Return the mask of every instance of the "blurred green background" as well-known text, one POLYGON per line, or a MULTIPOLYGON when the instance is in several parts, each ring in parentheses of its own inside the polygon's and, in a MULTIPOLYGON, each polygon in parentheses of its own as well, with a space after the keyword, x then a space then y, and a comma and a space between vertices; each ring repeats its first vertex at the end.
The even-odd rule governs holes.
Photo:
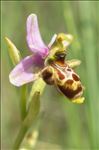
MULTIPOLYGON (((2 47, 1 51, 2 61, 2 122, 2 149, 5 150, 11 149, 13 143, 17 135, 19 129, 21 120, 20 121, 19 94, 19 89, 10 84, 8 76, 13 67, 13 66, 9 57, 6 44, 4 40, 5 36, 9 37, 15 44, 20 51, 23 57, 30 53, 27 46, 26 39, 26 19, 29 14, 34 13, 38 16, 39 25, 42 36, 46 43, 50 43, 49 42, 54 33, 58 33, 63 32, 72 34, 74 36, 74 40, 70 47, 69 47, 67 59, 80 59, 82 62, 81 66, 76 69, 77 73, 80 75, 82 82, 85 87, 85 91, 84 93, 85 99, 85 103, 81 105, 72 104, 65 97, 60 95, 57 91, 55 87, 49 86, 48 85, 43 94, 41 100, 41 109, 42 117, 40 121, 39 130, 39 136, 36 145, 35 149, 40 150, 47 150, 45 149, 54 150, 99 150, 99 85, 99 2, 83 1, 61 1, 34 1, 36 2, 28 1, 2 1, 2 21, 1 19, 2 27, 2 47)), ((27 86, 31 87, 31 83, 27 86)))

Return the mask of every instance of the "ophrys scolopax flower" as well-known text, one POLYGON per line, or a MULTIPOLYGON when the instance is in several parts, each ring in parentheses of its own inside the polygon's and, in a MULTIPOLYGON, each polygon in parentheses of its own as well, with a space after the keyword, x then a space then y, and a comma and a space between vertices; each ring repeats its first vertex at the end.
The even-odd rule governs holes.
POLYGON ((83 93, 83 87, 82 85, 79 77, 74 71, 71 67, 72 66, 73 67, 79 65, 79 62, 81 62, 77 60, 71 61, 65 61, 67 50, 68 45, 70 44, 73 38, 72 35, 68 34, 61 33, 57 35, 55 34, 52 39, 48 46, 44 43, 41 37, 38 25, 37 17, 35 14, 31 14, 27 19, 27 41, 29 49, 33 52, 33 55, 29 56, 28 56, 21 61, 12 71, 9 76, 10 80, 10 82, 16 86, 20 86, 33 81, 37 79, 38 77, 42 77, 43 79, 47 84, 54 85, 60 90, 63 94, 74 102, 81 103, 85 100, 83 99, 85 98, 81 97, 83 93), (34 71, 36 67, 40 68, 38 72, 34 71))

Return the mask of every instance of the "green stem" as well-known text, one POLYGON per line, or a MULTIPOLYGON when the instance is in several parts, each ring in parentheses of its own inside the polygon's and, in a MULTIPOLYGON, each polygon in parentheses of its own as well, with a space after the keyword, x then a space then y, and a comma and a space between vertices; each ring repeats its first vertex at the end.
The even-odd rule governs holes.
POLYGON ((13 147, 13 149, 17 150, 19 147, 28 129, 28 126, 25 125, 24 122, 23 123, 18 134, 17 138, 13 147))
POLYGON ((15 150, 19 148, 24 138, 26 133, 33 122, 36 118, 39 112, 40 108, 40 93, 39 92, 35 92, 32 99, 31 104, 29 108, 29 109, 28 113, 26 117, 22 123, 22 124, 17 137, 13 148, 15 149, 15 150))
POLYGON ((26 102, 27 96, 27 89, 26 85, 23 85, 21 88, 21 93, 20 104, 21 114, 21 118, 23 121, 26 115, 26 104, 27 100, 26 102))

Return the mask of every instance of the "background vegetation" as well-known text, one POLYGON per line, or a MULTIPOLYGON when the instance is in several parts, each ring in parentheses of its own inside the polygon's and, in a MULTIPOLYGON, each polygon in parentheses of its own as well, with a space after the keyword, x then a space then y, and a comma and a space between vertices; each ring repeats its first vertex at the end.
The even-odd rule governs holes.
MULTIPOLYGON (((81 60, 82 62, 81 66, 76 69, 86 89, 84 93, 85 99, 85 103, 81 105, 72 104, 72 103, 58 93, 55 87, 47 86, 41 98, 41 118, 39 121, 39 129, 38 127, 39 134, 35 149, 52 150, 60 150, 64 149, 69 150, 99 150, 99 85, 99 1, 63 1, 33 1, 2 1, 2 47, 1 51, 2 61, 2 149, 11 149, 13 143, 20 127, 20 122, 19 95, 19 89, 12 86, 9 82, 8 76, 13 67, 9 57, 6 45, 4 39, 5 36, 8 36, 15 44, 20 51, 24 58, 29 53, 28 48, 26 42, 26 19, 29 14, 33 13, 37 14, 41 33, 46 43, 50 43, 49 42, 54 33, 58 33, 62 32, 69 33, 73 34, 74 40, 71 46, 69 47, 67 59, 75 58, 81 60)), ((27 87, 31 87, 30 83, 27 87)))

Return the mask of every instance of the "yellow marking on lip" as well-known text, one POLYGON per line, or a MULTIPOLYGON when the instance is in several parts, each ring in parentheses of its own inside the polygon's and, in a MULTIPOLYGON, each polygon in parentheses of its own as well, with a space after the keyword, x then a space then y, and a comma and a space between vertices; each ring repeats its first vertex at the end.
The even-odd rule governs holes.
POLYGON ((85 98, 83 97, 79 97, 81 98, 77 98, 71 101, 74 103, 81 104, 84 102, 85 98))

